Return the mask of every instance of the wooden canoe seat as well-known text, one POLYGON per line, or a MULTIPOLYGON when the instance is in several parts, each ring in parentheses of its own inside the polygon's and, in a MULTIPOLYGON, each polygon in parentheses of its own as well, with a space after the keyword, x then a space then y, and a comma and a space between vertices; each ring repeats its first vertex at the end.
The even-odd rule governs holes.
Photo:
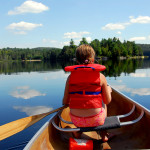
POLYGON ((117 116, 111 116, 106 118, 105 121, 104 125, 99 126, 95 127, 85 127, 69 128, 62 128, 57 125, 56 126, 55 119, 57 117, 59 117, 61 121, 62 121, 68 124, 73 124, 72 122, 66 121, 62 118, 60 114, 61 114, 61 110, 58 114, 58 116, 54 117, 52 121, 53 126, 58 130, 60 131, 67 132, 81 131, 82 132, 97 131, 99 131, 111 129, 120 128, 120 127, 133 124, 137 122, 143 117, 144 113, 143 109, 140 115, 137 119, 130 121, 124 122, 120 122, 120 118, 122 118, 126 117, 130 115, 134 112, 135 108, 135 106, 134 104, 130 112, 126 114, 117 116))

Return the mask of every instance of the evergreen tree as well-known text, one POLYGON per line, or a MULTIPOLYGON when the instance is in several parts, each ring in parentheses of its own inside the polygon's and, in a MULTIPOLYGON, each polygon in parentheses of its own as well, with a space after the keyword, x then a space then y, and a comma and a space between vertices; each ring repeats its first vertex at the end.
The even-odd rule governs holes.
POLYGON ((93 40, 90 44, 93 48, 94 49, 97 56, 101 56, 102 54, 101 45, 99 40, 98 39, 94 39, 96 40, 93 40))
POLYGON ((85 40, 87 39, 83 37, 82 40, 81 40, 79 45, 86 44, 88 44, 87 40, 85 40))

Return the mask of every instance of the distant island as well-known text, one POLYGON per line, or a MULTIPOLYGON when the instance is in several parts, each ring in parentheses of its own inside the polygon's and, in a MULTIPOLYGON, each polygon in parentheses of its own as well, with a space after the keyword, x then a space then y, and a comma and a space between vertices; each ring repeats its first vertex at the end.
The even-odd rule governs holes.
MULTIPOLYGON (((64 46, 62 49, 58 48, 48 47, 28 48, 8 48, 10 47, 0 49, 0 61, 48 61, 66 60, 67 61, 71 60, 76 57, 75 56, 75 49, 76 49, 78 45, 75 45, 73 39, 71 39, 70 44, 71 45, 64 46)), ((108 58, 112 59, 121 58, 129 58, 134 57, 141 58, 144 56, 150 56, 150 44, 135 44, 135 42, 127 41, 121 42, 118 38, 114 37, 115 38, 102 39, 101 41, 97 39, 94 40, 89 43, 87 42, 86 38, 82 38, 82 39, 79 44, 79 45, 84 44, 89 44, 94 48, 96 55, 96 57, 100 59, 103 58, 108 58)))

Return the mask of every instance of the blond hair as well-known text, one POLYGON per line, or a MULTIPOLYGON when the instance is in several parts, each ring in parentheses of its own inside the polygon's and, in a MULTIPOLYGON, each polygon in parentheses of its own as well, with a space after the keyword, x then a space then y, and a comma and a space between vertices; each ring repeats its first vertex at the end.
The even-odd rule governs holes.
POLYGON ((76 52, 76 58, 78 63, 83 64, 89 64, 94 62, 95 52, 93 48, 89 45, 87 44, 82 44, 84 45, 79 45, 81 46, 77 47, 76 52))

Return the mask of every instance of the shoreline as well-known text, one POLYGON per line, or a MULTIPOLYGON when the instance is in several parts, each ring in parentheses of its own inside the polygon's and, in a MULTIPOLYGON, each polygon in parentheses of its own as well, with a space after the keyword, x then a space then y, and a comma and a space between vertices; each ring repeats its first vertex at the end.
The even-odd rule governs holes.
MULTIPOLYGON (((122 56, 114 58, 116 59, 122 60, 129 59, 145 59, 150 57, 148 56, 139 56, 127 57, 122 56)), ((103 60, 114 59, 112 58, 108 58, 110 57, 101 56, 103 57, 96 57, 96 60, 103 60)))
POLYGON ((24 61, 28 61, 32 62, 35 61, 33 62, 38 61, 43 61, 41 60, 21 60, 24 61))

